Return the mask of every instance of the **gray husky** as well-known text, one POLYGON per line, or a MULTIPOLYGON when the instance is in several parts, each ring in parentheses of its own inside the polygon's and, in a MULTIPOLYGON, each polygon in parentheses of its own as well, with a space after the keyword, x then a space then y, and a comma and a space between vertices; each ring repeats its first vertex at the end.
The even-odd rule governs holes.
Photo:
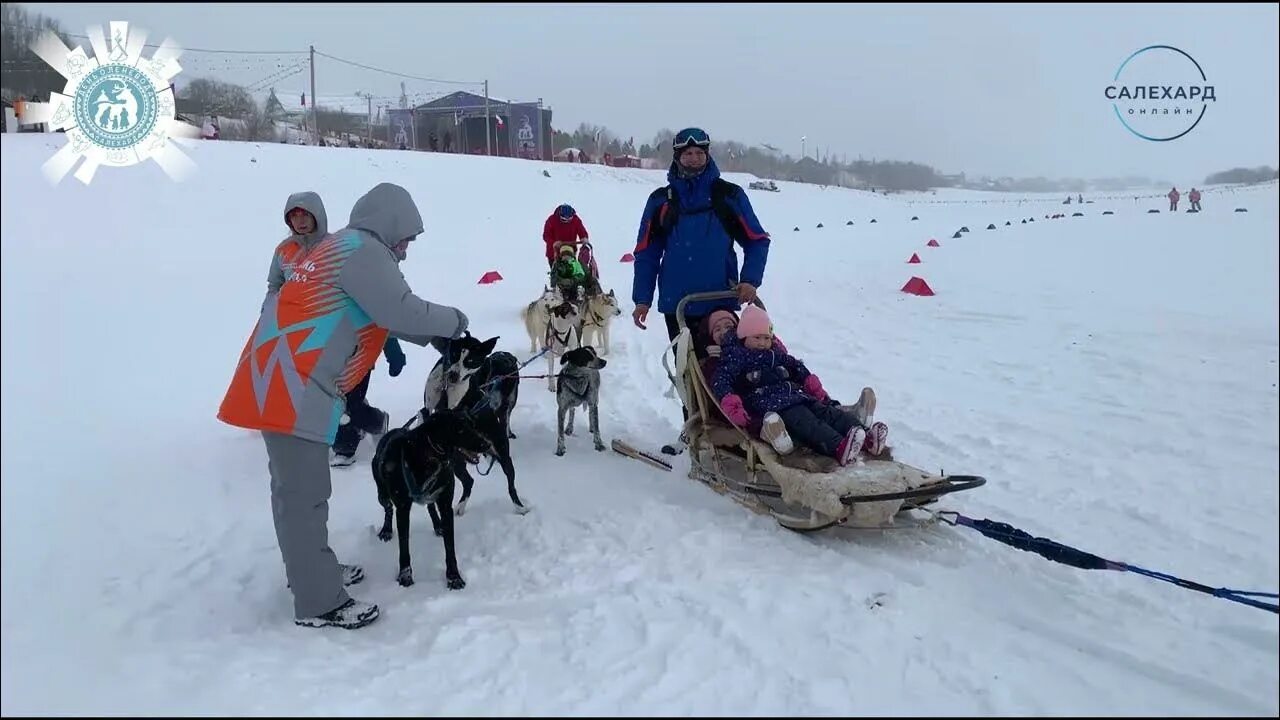
POLYGON ((562 368, 556 377, 557 423, 557 437, 556 456, 562 456, 566 453, 564 435, 572 435, 575 408, 585 405, 589 410, 589 429, 593 436, 596 451, 605 451, 605 446, 600 436, 598 403, 600 382, 600 371, 608 362, 599 358, 593 347, 585 346, 565 352, 560 359, 562 368))

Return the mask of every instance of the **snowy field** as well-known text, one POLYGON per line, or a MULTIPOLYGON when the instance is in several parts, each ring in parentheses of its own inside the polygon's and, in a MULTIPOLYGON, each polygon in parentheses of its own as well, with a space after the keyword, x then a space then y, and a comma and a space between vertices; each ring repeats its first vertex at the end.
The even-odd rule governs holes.
MULTIPOLYGON (((660 172, 431 154, 204 142, 191 151, 199 172, 176 185, 155 166, 100 170, 92 184, 48 185, 38 172, 62 138, 6 135, 0 140, 2 273, 2 709, 5 714, 909 715, 1276 715, 1280 710, 1280 636, 1275 615, 1131 574, 1070 569, 951 526, 798 536, 687 479, 687 454, 666 474, 612 453, 597 454, 581 432, 555 458, 554 401, 540 380, 525 381, 514 417, 518 489, 535 511, 515 516, 499 472, 481 479, 457 534, 465 591, 445 590, 442 551, 423 510, 414 511, 415 587, 396 585, 396 549, 372 534, 381 518, 363 444, 356 466, 334 471, 330 539, 341 560, 366 566, 354 596, 380 604, 383 618, 358 632, 296 628, 271 521, 265 451, 260 436, 221 424, 213 417, 262 300, 271 249, 285 234, 282 203, 292 191, 317 190, 336 229, 360 195, 382 180, 406 185, 421 206, 427 229, 402 268, 419 295, 463 307, 477 336, 501 335, 499 348, 530 357, 518 313, 543 287, 542 220, 561 201, 579 209, 601 258, 604 285, 626 299, 603 380, 601 431, 653 449, 675 436, 680 408, 666 396, 661 321, 644 333, 629 324, 631 267, 616 260, 632 248, 646 195, 664 181, 660 172), (493 286, 475 283, 489 269, 506 278, 493 286)), ((1105 199, 1062 207, 1062 197, 953 192, 890 197, 781 182, 779 193, 750 191, 758 216, 774 238, 762 292, 782 337, 840 399, 872 384, 897 457, 922 467, 988 477, 988 485, 940 503, 972 517, 999 520, 1097 554, 1217 586, 1272 591, 1280 584, 1277 242, 1280 204, 1276 186, 1205 194, 1201 215, 1169 214, 1164 200, 1105 199), (898 291, 915 274, 938 294, 918 298, 898 291)), ((405 344, 409 366, 395 379, 379 361, 368 397, 400 423, 416 410, 435 351, 405 344)))

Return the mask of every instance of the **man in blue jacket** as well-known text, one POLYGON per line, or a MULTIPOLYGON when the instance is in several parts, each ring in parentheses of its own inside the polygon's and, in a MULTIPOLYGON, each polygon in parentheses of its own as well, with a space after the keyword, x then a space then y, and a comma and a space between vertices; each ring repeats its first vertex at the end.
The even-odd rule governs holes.
POLYGON ((740 302, 751 302, 764 278, 764 265, 769 255, 769 235, 761 226, 742 187, 720 178, 715 159, 710 158, 711 138, 697 127, 680 130, 672 142, 671 169, 667 169, 667 186, 654 191, 645 206, 635 250, 635 278, 631 285, 631 300, 636 306, 630 317, 641 330, 645 328, 657 283, 659 312, 666 316, 668 337, 676 340, 676 304, 691 292, 737 290, 737 301, 693 302, 685 307, 685 322, 693 325, 718 306, 737 311, 740 302), (740 279, 733 245, 736 241, 742 248, 742 271, 740 279))
MULTIPOLYGON (((685 322, 690 328, 719 307, 737 311, 742 303, 753 301, 763 279, 770 239, 757 218, 743 188, 720 178, 719 169, 709 155, 711 141, 706 132, 698 128, 689 128, 678 132, 673 140, 673 160, 668 173, 668 185, 653 192, 648 199, 641 221, 634 257, 633 299, 633 323, 643 330, 657 285, 659 298, 658 309, 664 316, 670 341, 680 333, 675 309, 682 298, 694 292, 736 290, 738 299, 690 303, 685 308, 685 322), (738 259, 732 245, 736 242, 743 247, 743 267, 739 277, 738 259)), ((682 432, 679 443, 664 445, 661 451, 675 456, 684 450, 685 438, 682 432)), ((682 408, 685 419, 689 418, 687 408, 682 408)))
POLYGON ((686 306, 686 321, 691 327, 716 308, 740 309, 739 302, 751 302, 762 282, 770 241, 755 215, 747 195, 740 186, 721 179, 719 169, 709 155, 710 139, 706 132, 695 127, 680 131, 673 140, 673 161, 668 172, 669 184, 650 194, 640 224, 637 245, 634 251, 633 322, 643 330, 652 303, 656 283, 659 297, 658 309, 665 317, 670 340, 679 333, 675 313, 678 302, 689 293, 736 289, 738 300, 692 303, 686 306), (743 265, 740 277, 733 243, 743 246, 743 265))

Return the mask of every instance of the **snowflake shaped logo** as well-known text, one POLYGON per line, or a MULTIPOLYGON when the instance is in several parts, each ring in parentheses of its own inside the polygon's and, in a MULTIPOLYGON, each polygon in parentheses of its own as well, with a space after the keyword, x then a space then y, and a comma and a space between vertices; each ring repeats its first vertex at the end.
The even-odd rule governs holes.
POLYGON ((29 103, 26 122, 48 122, 53 129, 65 131, 66 143, 42 168, 47 180, 56 185, 83 157, 84 161, 73 175, 87 185, 101 164, 124 168, 153 158, 174 181, 184 179, 195 165, 170 139, 182 140, 198 138, 198 129, 177 119, 171 80, 182 70, 177 60, 182 50, 168 38, 149 59, 142 56, 147 34, 123 21, 111 21, 109 25, 109 41, 100 28, 88 28, 93 57, 88 56, 80 46, 70 51, 54 33, 47 32, 31 46, 33 51, 68 80, 63 93, 51 92, 49 103, 29 103))

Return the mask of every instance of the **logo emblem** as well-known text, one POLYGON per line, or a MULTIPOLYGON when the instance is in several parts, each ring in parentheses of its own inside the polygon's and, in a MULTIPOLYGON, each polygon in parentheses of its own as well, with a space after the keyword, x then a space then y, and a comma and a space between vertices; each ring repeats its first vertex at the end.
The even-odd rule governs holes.
POLYGON ((200 134, 196 128, 178 120, 171 80, 182 70, 177 61, 181 50, 167 38, 149 59, 142 56, 146 34, 122 21, 109 22, 109 41, 97 27, 88 29, 94 55, 90 58, 80 46, 70 51, 54 33, 47 32, 31 47, 44 61, 68 79, 63 93, 51 92, 49 103, 29 103, 28 123, 44 122, 65 133, 67 144, 42 167, 50 183, 57 183, 83 158, 75 177, 88 185, 100 165, 128 167, 153 158, 172 179, 181 180, 195 165, 170 139, 177 138, 195 139, 200 134))
POLYGON ((1201 122, 1211 100, 1216 103, 1216 87, 1209 85, 1202 66, 1185 51, 1166 45, 1152 45, 1136 51, 1122 62, 1104 93, 1122 125, 1134 135, 1147 141, 1164 142, 1175 140, 1187 134, 1201 122))

